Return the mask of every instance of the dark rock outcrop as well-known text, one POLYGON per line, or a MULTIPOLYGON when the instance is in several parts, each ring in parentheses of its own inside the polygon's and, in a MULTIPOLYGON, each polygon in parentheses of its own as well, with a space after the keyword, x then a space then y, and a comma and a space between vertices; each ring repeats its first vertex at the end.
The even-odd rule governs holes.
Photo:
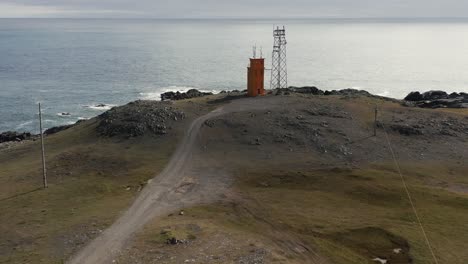
POLYGON ((0 143, 15 141, 21 141, 31 139, 32 136, 31 133, 27 132, 22 133, 11 131, 6 131, 8 132, 1 133, 0 136, 0 143))
POLYGON ((74 124, 70 125, 68 125, 53 127, 46 130, 44 132, 45 135, 50 135, 55 134, 62 131, 66 130, 74 126, 74 124))
POLYGON ((58 126, 50 128, 44 131, 45 136, 46 135, 50 135, 55 134, 62 131, 66 130, 75 126, 81 123, 87 120, 78 120, 76 123, 68 125, 58 126))
POLYGON ((202 92, 196 89, 191 89, 184 93, 178 92, 168 92, 161 94, 161 99, 162 101, 169 100, 180 100, 193 98, 205 96, 214 94, 210 92, 202 92))
POLYGON ((288 95, 292 93, 310 94, 317 95, 322 95, 325 93, 324 92, 316 87, 312 86, 298 87, 290 86, 292 87, 284 88, 278 88, 274 90, 274 94, 277 95, 288 95))
POLYGON ((464 93, 454 93, 448 94, 443 91, 429 91, 422 94, 418 92, 412 92, 406 96, 404 100, 408 102, 404 105, 411 106, 415 106, 425 108, 468 108, 468 94, 464 93))
POLYGON ((369 96, 382 98, 384 97, 375 96, 364 90, 360 90, 348 88, 348 89, 325 91, 321 90, 314 86, 296 87, 290 86, 292 87, 286 88, 279 88, 274 90, 274 94, 277 95, 287 95, 291 93, 311 94, 314 95, 324 95, 351 96, 369 96))
POLYGON ((307 94, 319 95, 323 95, 324 93, 324 92, 316 87, 312 86, 306 86, 304 87, 290 87, 288 88, 291 92, 307 94))
POLYGON ((368 92, 364 90, 351 89, 349 88, 347 89, 337 90, 327 91, 323 94, 326 95, 333 95, 350 96, 374 96, 368 92))
POLYGON ((421 95, 420 92, 416 91, 417 92, 412 92, 407 95, 404 99, 406 101, 422 101, 423 99, 422 93, 421 95))
POLYGON ((171 106, 171 102, 141 101, 135 101, 123 106, 116 107, 102 114, 98 118, 99 122, 97 130, 101 135, 111 137, 118 136, 127 137, 138 137, 146 134, 163 135, 167 133, 170 128, 170 123, 180 120, 185 119, 185 114, 171 106))
POLYGON ((446 92, 438 90, 432 90, 427 92, 426 92, 422 94, 423 98, 423 100, 431 100, 444 99, 448 99, 448 95, 446 92))
POLYGON ((416 104, 418 107, 427 108, 468 108, 468 100, 462 98, 458 99, 456 98, 454 99, 447 99, 429 100, 420 102, 416 104))
POLYGON ((390 127, 391 129, 400 133, 400 134, 409 136, 416 135, 423 135, 423 134, 422 130, 414 126, 411 126, 406 124, 400 125, 402 124, 394 124, 390 125, 390 127))

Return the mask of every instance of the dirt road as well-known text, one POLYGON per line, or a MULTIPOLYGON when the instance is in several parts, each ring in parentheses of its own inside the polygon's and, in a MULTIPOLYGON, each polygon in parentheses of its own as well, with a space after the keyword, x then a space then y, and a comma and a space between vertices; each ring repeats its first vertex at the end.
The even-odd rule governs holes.
MULTIPOLYGON (((137 231, 143 227, 147 222, 156 217, 161 216, 188 205, 206 202, 215 197, 218 193, 222 192, 216 182, 213 183, 213 188, 210 188, 211 182, 203 179, 199 182, 205 186, 192 186, 196 184, 187 175, 192 166, 192 157, 195 143, 200 129, 205 121, 220 115, 230 112, 267 108, 271 108, 271 104, 258 103, 253 103, 255 99, 248 98, 246 99, 240 99, 200 117, 193 121, 183 139, 165 169, 148 184, 127 211, 110 227, 106 230, 97 238, 83 248, 66 263, 72 264, 97 263, 111 263, 114 258, 124 246, 126 241, 137 231)), ((193 171, 191 177, 197 176, 202 178, 204 175, 193 175, 193 171)), ((273 103, 269 99, 268 102, 273 103)), ((205 172, 198 172, 201 174, 205 172)))

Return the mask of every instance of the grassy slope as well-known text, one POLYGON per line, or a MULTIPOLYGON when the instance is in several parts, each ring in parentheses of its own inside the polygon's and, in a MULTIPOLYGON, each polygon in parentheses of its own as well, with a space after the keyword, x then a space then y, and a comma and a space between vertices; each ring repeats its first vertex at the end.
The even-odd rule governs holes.
MULTIPOLYGON (((257 167, 244 167, 231 171, 237 178, 235 188, 240 198, 215 204, 188 208, 184 216, 172 215, 149 224, 136 240, 134 246, 152 258, 153 254, 168 255, 168 263, 178 262, 169 260, 171 255, 189 258, 199 248, 205 246, 207 254, 213 254, 213 263, 230 263, 259 248, 269 248, 268 262, 289 263, 303 263, 312 252, 297 253, 282 242, 291 239, 311 250, 315 249, 334 263, 367 263, 375 255, 387 256, 394 247, 405 247, 405 241, 409 242, 409 254, 415 263, 430 263, 429 255, 403 190, 400 178, 390 161, 386 163, 373 164, 357 169, 326 169, 308 168, 300 164, 292 164, 290 170, 273 164, 257 167), (160 232, 169 228, 177 237, 193 239, 197 248, 190 252, 190 247, 182 249, 165 245, 166 234, 160 232), (229 239, 225 247, 209 244, 229 239)), ((163 168, 188 122, 193 116, 208 111, 202 99, 200 104, 179 103, 181 107, 194 114, 171 134, 161 139, 150 137, 125 141, 113 139, 98 139, 94 133, 94 122, 89 122, 48 138, 47 146, 50 186, 48 190, 36 190, 41 184, 40 154, 38 142, 29 143, 7 151, 0 151, 0 263, 59 263, 113 222, 120 212, 126 208, 135 196, 139 187, 163 168)), ((466 165, 428 162, 401 164, 424 225, 441 263, 466 263, 468 254, 463 247, 467 244, 468 198, 466 193, 450 191, 443 187, 452 184, 467 184, 466 165)), ((359 122, 370 126, 373 116, 370 108, 377 102, 363 98, 359 105, 352 101, 344 102, 360 116, 359 122)), ((382 107, 393 109, 398 107, 389 103, 383 103, 382 107)), ((467 116, 466 112, 454 110, 449 112, 467 116)), ((425 108, 416 111, 432 111, 425 108)), ((408 263, 402 259, 397 263, 408 263)))
MULTIPOLYGON (((359 169, 305 170, 287 171, 283 174, 278 174, 276 170, 256 171, 239 175, 241 189, 259 205, 253 210, 264 211, 267 219, 276 219, 287 230, 318 246, 321 251, 335 263, 363 263, 378 255, 386 256, 393 249, 387 246, 383 253, 377 244, 384 248, 388 240, 376 239, 376 232, 354 232, 363 228, 377 227, 405 239, 410 244, 410 255, 415 263, 431 263, 430 253, 427 248, 403 187, 400 176, 396 172, 394 165, 389 157, 388 163, 370 164, 359 169), (259 182, 266 184, 270 187, 261 186, 259 182)), ((468 232, 468 193, 455 193, 442 188, 441 182, 448 184, 468 184, 466 177, 468 168, 466 163, 460 164, 454 161, 434 162, 427 160, 415 163, 402 160, 401 166, 422 221, 440 263, 465 263, 468 259, 468 253, 463 249, 468 242, 468 237, 464 235, 468 232)), ((381 108, 382 115, 391 110, 407 110, 395 104, 361 97, 357 102, 353 100, 346 103, 359 118, 360 122, 370 125, 374 119, 370 109, 376 104, 381 108)), ((468 114, 466 110, 439 110, 464 116, 468 114)), ((435 110, 423 109, 410 109, 414 111, 429 112, 435 110)), ((396 260, 390 263, 407 263, 407 261, 396 260)))
MULTIPOLYGON (((297 169, 293 171, 280 171, 267 168, 243 171, 237 183, 237 188, 243 198, 233 203, 222 203, 191 208, 187 208, 184 216, 175 215, 156 220, 141 233, 134 246, 141 249, 140 254, 155 248, 162 252, 171 252, 179 258, 161 263, 178 263, 184 259, 190 259, 195 255, 199 255, 194 248, 191 256, 184 250, 166 244, 161 230, 178 230, 177 238, 200 240, 195 246, 206 243, 221 232, 235 240, 234 244, 238 249, 237 255, 250 253, 249 244, 265 245, 272 253, 267 262, 288 263, 304 263, 304 257, 283 245, 292 237, 311 250, 315 250, 332 263, 375 263, 370 260, 376 257, 392 257, 390 263, 423 263, 432 263, 430 255, 403 189, 399 175, 393 172, 392 164, 379 164, 374 167, 352 170, 343 169, 317 170, 297 169), (194 224, 201 227, 195 234, 187 227, 194 224), (392 253, 395 248, 402 248, 404 252, 398 255, 392 253)), ((468 254, 464 249, 468 241, 466 224, 468 220, 468 196, 458 194, 436 187, 431 188, 418 179, 420 174, 430 175, 442 178, 463 177, 464 171, 452 172, 443 167, 436 168, 428 165, 425 169, 407 164, 403 164, 404 172, 409 179, 410 189, 424 226, 440 263, 465 263, 468 258, 468 254)), ((235 263, 239 256, 228 251, 220 252, 213 250, 206 254, 221 256, 227 253, 231 258, 227 261, 213 261, 209 263, 235 263)), ((305 254, 313 255, 310 251, 305 254)))
MULTIPOLYGON (((368 255, 365 251, 370 249, 375 241, 371 238, 373 234, 362 234, 364 241, 360 244, 343 243, 342 233, 369 227, 378 227, 406 239, 410 245, 410 254, 416 263, 430 263, 430 256, 415 220, 398 175, 392 172, 392 166, 384 164, 375 168, 347 171, 309 171, 279 174, 273 172, 250 174, 252 178, 242 183, 242 189, 262 206, 254 210, 265 210, 271 219, 284 223, 288 230, 300 235, 306 240, 318 245, 324 253, 337 263, 363 263, 362 255, 367 256, 368 261, 373 254, 389 254, 393 248, 387 248, 381 253, 377 250, 368 255), (269 187, 259 186, 259 182, 268 183, 269 187)), ((412 173, 416 168, 405 164, 404 171, 409 180, 412 194, 424 225, 441 263, 461 263, 468 258, 468 254, 462 250, 468 241, 468 237, 460 234, 466 234, 468 230, 465 224, 468 220, 468 198, 437 188, 431 188, 415 179, 419 176, 412 173)), ((417 167, 418 173, 440 177, 445 177, 449 173, 444 167, 434 173, 433 167, 428 166, 425 170, 417 167)), ((457 172, 457 176, 461 178, 464 172, 457 172)), ((353 236, 347 238, 352 240, 353 236)))
POLYGON ((93 119, 68 130, 46 138, 49 186, 47 190, 40 189, 42 182, 41 174, 40 147, 39 142, 29 142, 11 149, 0 151, 0 263, 61 263, 86 242, 95 237, 115 220, 118 215, 129 205, 142 187, 163 168, 191 120, 198 115, 210 110, 212 106, 206 107, 201 99, 190 102, 180 102, 175 105, 187 112, 187 119, 176 124, 169 134, 162 137, 146 136, 142 138, 127 140, 102 138, 96 135, 95 128, 97 122, 93 119))
MULTIPOLYGON (((371 258, 380 257, 390 258, 390 263, 432 263, 431 257, 406 195, 400 176, 396 172, 393 162, 388 155, 388 162, 371 164, 352 169, 344 168, 319 169, 306 166, 304 162, 288 166, 266 163, 262 166, 239 166, 231 172, 238 178, 235 187, 238 193, 233 202, 226 202, 186 209, 186 216, 169 216, 163 219, 159 219, 148 225, 135 242, 133 254, 138 256, 156 247, 161 252, 171 252, 175 258, 166 257, 162 263, 178 263, 184 259, 211 253, 218 257, 228 254, 231 261, 211 259, 209 263, 232 263, 239 259, 239 255, 231 254, 229 250, 222 252, 204 250, 202 245, 216 239, 216 234, 225 233, 236 241, 231 246, 238 248, 239 254, 248 254, 250 244, 261 244, 272 252, 267 262, 290 263, 305 263, 304 256, 285 246, 284 240, 298 241, 312 251, 304 253, 313 256, 312 250, 316 249, 332 263, 374 263, 371 258), (186 239, 191 224, 201 225, 191 246, 197 249, 181 249, 166 245, 160 230, 169 229, 178 230, 180 236, 186 239), (393 254, 395 248, 403 248, 402 254, 393 254)), ((468 226, 468 192, 456 192, 444 187, 454 184, 468 186, 467 164, 449 160, 445 162, 435 161, 427 160, 416 162, 401 160, 401 166, 420 217, 440 263, 467 263, 468 254, 464 247, 468 242, 468 226)), ((358 121, 370 127, 373 119, 372 108, 377 103, 385 113, 389 110, 403 111, 407 109, 391 103, 365 98, 358 101, 343 102, 359 117, 358 121)), ((423 112, 437 111, 466 116, 466 110, 444 110, 410 109, 423 112)), ((229 157, 231 164, 236 158, 229 157)), ((123 263, 127 263, 128 259, 123 258, 123 263)))

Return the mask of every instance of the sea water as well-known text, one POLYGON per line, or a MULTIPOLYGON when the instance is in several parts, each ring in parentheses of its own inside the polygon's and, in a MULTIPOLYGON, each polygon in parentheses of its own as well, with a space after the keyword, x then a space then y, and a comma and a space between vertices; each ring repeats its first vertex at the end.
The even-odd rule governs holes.
MULTIPOLYGON (((324 90, 350 88, 364 89, 376 94, 402 99, 409 91, 439 89, 447 91, 468 92, 468 20, 452 19, 348 19, 244 20, 142 20, 52 19, 0 19, 0 131, 12 130, 38 132, 37 103, 42 102, 46 127, 73 123, 80 119, 90 118, 114 106, 138 99, 158 100, 161 92, 195 88, 207 91, 246 89, 246 67, 254 45, 258 47, 257 55, 262 51, 267 65, 271 65, 271 54, 273 42, 272 30, 274 25, 286 25, 287 39, 288 84, 295 86, 314 85, 324 90)), ((265 84, 269 87, 269 77, 265 84)))

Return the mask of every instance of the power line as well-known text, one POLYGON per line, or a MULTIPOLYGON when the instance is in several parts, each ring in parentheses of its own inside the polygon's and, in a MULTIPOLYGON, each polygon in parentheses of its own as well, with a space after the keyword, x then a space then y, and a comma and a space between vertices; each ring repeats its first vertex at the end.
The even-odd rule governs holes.
POLYGON ((401 168, 395 154, 392 146, 386 129, 382 121, 382 127, 385 133, 387 143, 389 147, 395 166, 399 174, 403 184, 405 190, 413 211, 415 215, 423 235, 426 243, 431 253, 433 259, 436 264, 438 264, 438 261, 433 250, 430 242, 427 235, 415 206, 411 195, 406 182, 405 178, 401 172, 401 168))

